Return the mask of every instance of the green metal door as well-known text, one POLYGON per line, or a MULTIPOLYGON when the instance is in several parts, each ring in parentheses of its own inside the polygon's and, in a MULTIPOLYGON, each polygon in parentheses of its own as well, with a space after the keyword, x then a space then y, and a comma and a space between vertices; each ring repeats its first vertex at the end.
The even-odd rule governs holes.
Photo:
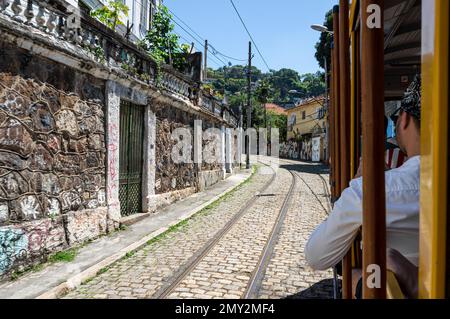
POLYGON ((142 182, 143 160, 144 123, 144 107, 134 105, 129 102, 121 100, 120 111, 120 159, 119 166, 120 170, 119 181, 120 185, 119 190, 119 198, 121 206, 121 212, 122 216, 126 216, 142 212, 142 182))

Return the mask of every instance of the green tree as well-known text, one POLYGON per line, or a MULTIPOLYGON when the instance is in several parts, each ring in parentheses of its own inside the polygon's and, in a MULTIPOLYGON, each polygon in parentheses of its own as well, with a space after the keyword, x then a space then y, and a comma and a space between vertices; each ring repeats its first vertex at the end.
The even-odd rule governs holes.
MULTIPOLYGON (((325 68, 324 62, 324 58, 328 59, 327 60, 328 66, 332 65, 331 64, 331 47, 333 36, 326 32, 321 33, 319 42, 315 45, 316 51, 315 56, 321 68, 325 68)), ((333 11, 331 10, 326 13, 324 24, 331 32, 333 29, 333 11)))
POLYGON ((138 45, 149 53, 156 61, 172 65, 180 71, 183 71, 186 66, 190 46, 186 44, 179 45, 179 36, 174 33, 174 25, 171 21, 172 16, 170 14, 167 7, 163 5, 160 5, 153 18, 151 29, 148 31, 143 40, 139 41, 138 45))
POLYGON ((273 93, 273 90, 268 80, 264 79, 263 81, 262 79, 258 86, 255 93, 257 101, 261 104, 265 104, 269 102, 273 93))
POLYGON ((115 30, 117 25, 124 25, 124 23, 120 20, 121 16, 127 17, 129 9, 122 1, 118 0, 109 0, 106 5, 90 13, 90 15, 98 20, 104 24, 111 29, 115 30))
POLYGON ((301 89, 303 93, 304 91, 304 97, 313 97, 321 95, 325 93, 325 89, 324 74, 325 73, 319 72, 315 73, 311 73, 305 74, 301 76, 301 89))
POLYGON ((278 128, 279 132, 280 142, 282 142, 286 141, 287 135, 287 115, 283 114, 279 114, 275 112, 271 111, 267 112, 268 123, 268 127, 274 128, 278 128))
POLYGON ((302 90, 301 84, 301 80, 299 75, 297 71, 290 69, 284 68, 277 71, 273 71, 269 78, 269 82, 276 92, 274 97, 276 101, 283 102, 289 102, 293 96, 288 95, 290 90, 302 90))

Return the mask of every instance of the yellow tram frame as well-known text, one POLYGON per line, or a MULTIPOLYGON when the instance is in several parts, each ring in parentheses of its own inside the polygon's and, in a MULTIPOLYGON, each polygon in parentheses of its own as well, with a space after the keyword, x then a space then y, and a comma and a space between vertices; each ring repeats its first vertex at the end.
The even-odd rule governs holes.
MULTIPOLYGON (((423 88, 422 97, 421 154, 420 243, 419 272, 419 298, 423 299, 448 297, 450 293, 448 285, 449 281, 448 264, 449 238, 447 232, 449 206, 447 199, 449 195, 448 179, 449 181, 449 131, 448 127, 449 115, 449 98, 448 94, 449 86, 449 21, 450 5, 448 0, 422 0, 422 63, 421 67, 423 88)), ((361 5, 361 0, 353 0, 350 7, 349 20, 351 63, 350 71, 351 109, 350 116, 351 132, 350 141, 343 141, 350 143, 350 174, 355 174, 358 164, 359 141, 358 130, 359 115, 358 102, 361 92, 359 67, 361 44, 359 40, 360 33, 361 5)), ((401 292, 392 274, 387 273, 387 298, 401 298, 401 292)), ((339 165, 332 168, 333 176, 340 176, 339 165)), ((352 248, 352 266, 356 265, 357 259, 352 248)), ((331 107, 340 107, 339 102, 332 100, 331 107)), ((339 76, 334 65, 332 77, 339 76)), ((338 138, 333 141, 338 144, 343 142, 338 138)), ((330 123, 329 127, 333 128, 336 123, 330 123)), ((373 1, 382 5, 383 1, 373 1)), ((344 277, 347 272, 343 270, 344 277)), ((336 95, 332 92, 332 98, 336 95)))
POLYGON ((423 5, 428 4, 428 6, 422 8, 422 29, 422 66, 423 88, 422 111, 421 150, 422 155, 421 166, 421 186, 420 241, 419 290, 419 298, 445 298, 449 293, 447 285, 449 279, 446 269, 448 260, 447 251, 448 239, 447 235, 448 215, 448 158, 449 136, 448 125, 449 115, 448 110, 449 100, 448 96, 449 84, 449 0, 433 0, 429 1, 423 1, 423 5))

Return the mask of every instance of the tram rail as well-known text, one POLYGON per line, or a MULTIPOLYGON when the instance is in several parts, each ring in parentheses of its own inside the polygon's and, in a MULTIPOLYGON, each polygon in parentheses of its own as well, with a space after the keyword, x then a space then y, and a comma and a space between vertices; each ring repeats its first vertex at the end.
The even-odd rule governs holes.
MULTIPOLYGON (((166 285, 162 286, 151 298, 163 299, 168 297, 176 288, 196 267, 223 238, 229 231, 256 202, 261 196, 274 182, 277 175, 274 169, 267 164, 260 162, 273 170, 273 174, 269 181, 249 200, 246 203, 220 231, 209 241, 190 259, 168 280, 166 285)), ((295 187, 295 177, 292 173, 292 183, 288 192, 284 200, 276 221, 268 238, 260 258, 257 266, 253 272, 249 283, 246 290, 243 294, 244 297, 257 294, 270 258, 279 233, 295 187)))

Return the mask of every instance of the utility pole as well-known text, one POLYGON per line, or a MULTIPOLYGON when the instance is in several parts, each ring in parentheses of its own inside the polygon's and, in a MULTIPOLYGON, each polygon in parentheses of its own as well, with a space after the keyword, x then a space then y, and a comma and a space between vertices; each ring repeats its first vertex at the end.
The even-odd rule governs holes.
POLYGON ((251 103, 251 70, 252 50, 251 41, 249 41, 249 45, 248 66, 247 74, 248 90, 248 99, 247 120, 247 128, 246 141, 247 139, 246 148, 246 169, 250 169, 250 130, 252 126, 251 123, 252 106, 251 103))
MULTIPOLYGON (((328 70, 328 65, 327 58, 325 55, 324 59, 325 79, 325 108, 323 114, 324 117, 329 114, 329 97, 328 70)), ((325 159, 326 163, 329 163, 329 128, 328 121, 326 121, 326 130, 325 134, 326 146, 327 146, 326 150, 325 159)))
POLYGON ((239 146, 240 148, 239 153, 238 151, 239 157, 239 169, 243 168, 242 167, 242 142, 243 124, 243 104, 241 101, 241 104, 239 106, 239 123, 240 133, 241 135, 239 136, 240 140, 239 146))
POLYGON ((208 40, 205 40, 204 55, 204 81, 206 81, 207 77, 207 62, 208 46, 208 40))

